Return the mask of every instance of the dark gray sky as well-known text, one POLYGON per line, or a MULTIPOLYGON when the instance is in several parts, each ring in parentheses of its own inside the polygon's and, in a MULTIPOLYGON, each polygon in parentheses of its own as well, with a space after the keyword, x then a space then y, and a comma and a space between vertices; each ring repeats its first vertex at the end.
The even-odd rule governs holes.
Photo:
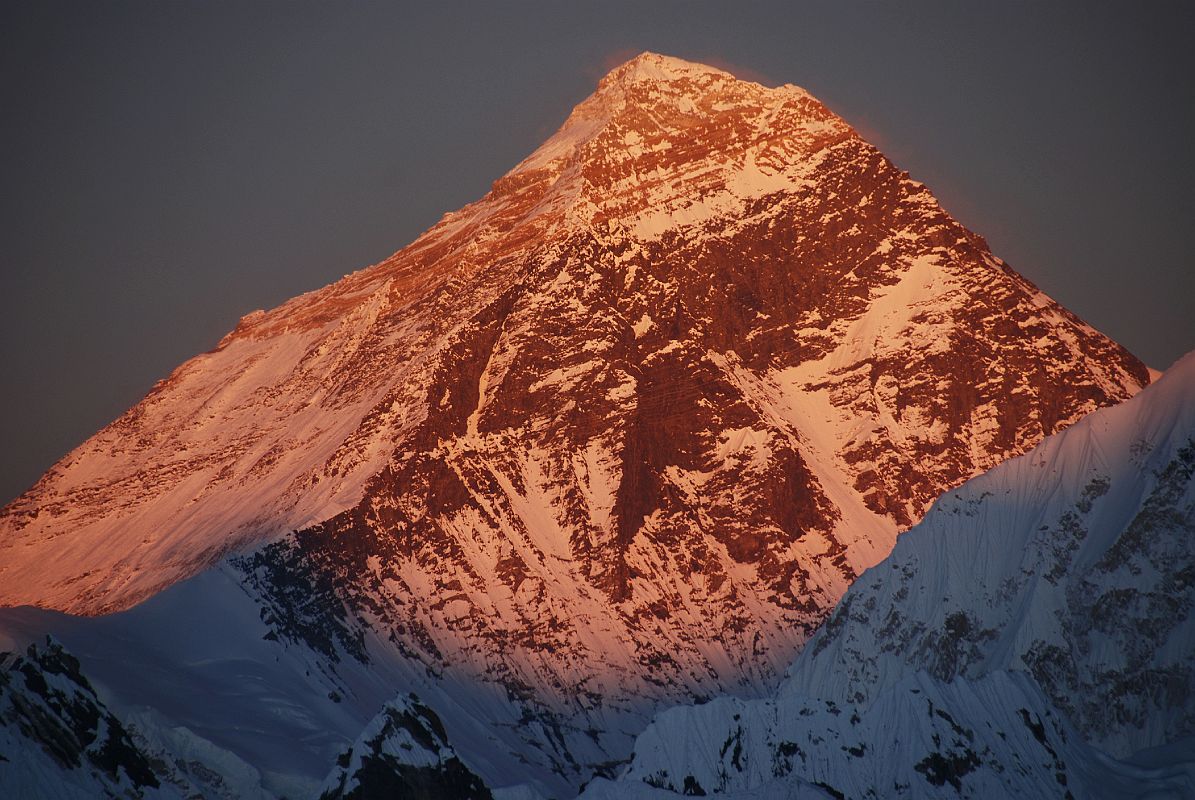
POLYGON ((54 461, 132 404, 183 359, 212 347, 241 315, 322 285, 392 253, 448 212, 472 200, 549 135, 610 67, 645 49, 710 63, 766 83, 794 82, 812 91, 916 178, 928 183, 955 217, 987 238, 995 251, 1054 297, 1161 369, 1195 345, 1195 202, 1195 52, 1189 42, 1195 23, 1190 3, 757 2, 407 3, 0 2, 0 256, 4 269, 0 305, 0 503, 26 489, 54 461))

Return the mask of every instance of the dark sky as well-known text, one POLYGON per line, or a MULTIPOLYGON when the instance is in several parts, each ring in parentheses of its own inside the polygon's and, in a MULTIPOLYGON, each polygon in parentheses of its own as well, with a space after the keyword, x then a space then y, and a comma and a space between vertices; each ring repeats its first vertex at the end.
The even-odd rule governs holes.
POLYGON ((410 3, 28 2, 0 0, 0 244, 4 268, 0 303, 0 503, 20 493, 64 453, 130 406, 183 359, 210 348, 247 311, 272 305, 386 257, 448 212, 476 198, 555 129, 609 67, 645 49, 714 64, 765 83, 796 83, 813 92, 940 197, 946 208, 1045 291, 1158 368, 1195 346, 1195 202, 1195 57, 1189 41, 1195 22, 1188 3, 737 2, 733 3, 410 3))

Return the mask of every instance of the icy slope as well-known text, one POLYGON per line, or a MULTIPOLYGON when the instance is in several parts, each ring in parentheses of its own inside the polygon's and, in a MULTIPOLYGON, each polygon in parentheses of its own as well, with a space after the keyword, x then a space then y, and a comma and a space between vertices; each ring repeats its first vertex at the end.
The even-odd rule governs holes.
POLYGON ((922 523, 899 541, 891 557, 859 581, 794 666, 784 689, 864 703, 874 692, 900 679, 912 669, 924 669, 943 681, 997 669, 1028 670, 1050 698, 1094 742, 1120 756, 1195 733, 1195 431, 1195 354, 1188 354, 1137 399, 1093 414, 1024 455, 941 497, 922 523))
POLYGON ((386 670, 384 665, 330 662, 305 648, 282 648, 259 618, 258 607, 223 569, 213 569, 164 591, 129 611, 94 618, 76 617, 33 608, 0 609, 0 630, 9 641, 4 647, 17 650, 51 632, 81 661, 82 669, 106 706, 159 749, 196 764, 205 773, 222 776, 232 798, 274 797, 315 798, 338 757, 401 686, 417 687, 418 673, 386 670))
POLYGON ((870 705, 841 704, 792 693, 773 701, 720 699, 701 707, 678 708, 661 714, 637 741, 633 763, 617 781, 597 781, 581 795, 586 799, 634 797, 640 785, 663 789, 659 797, 706 793, 736 797, 803 797, 815 787, 836 798, 900 797, 911 798, 1190 798, 1195 790, 1195 767, 1144 768, 1116 761, 1092 748, 1024 673, 994 671, 974 680, 961 678, 947 684, 918 672, 877 692, 870 705))
POLYGON ((1195 354, 1189 354, 1139 397, 1091 416, 940 499, 921 523, 902 537, 891 556, 861 577, 796 661, 773 699, 748 701, 727 698, 661 713, 636 743, 634 760, 619 782, 594 784, 586 797, 614 797, 624 785, 645 783, 681 793, 690 779, 709 791, 776 793, 818 783, 850 797, 878 796, 1195 797, 1194 707, 1195 637, 1191 613, 1195 590, 1195 354), (1167 744, 1139 761, 1150 768, 1112 759, 1167 744))
MULTIPOLYGON (((549 732, 527 716, 529 710, 500 688, 457 676, 433 674, 386 642, 370 637, 346 651, 334 634, 323 638, 311 631, 313 645, 280 639, 262 619, 254 599, 237 585, 240 573, 228 564, 176 585, 128 611, 97 617, 78 617, 28 607, 0 610, 0 649, 21 649, 50 631, 76 655, 103 703, 155 751, 194 766, 192 771, 218 777, 232 798, 317 798, 345 752, 377 738, 377 722, 387 705, 402 704, 410 690, 440 719, 456 752, 495 789, 525 786, 534 794, 515 794, 513 798, 568 796, 570 783, 553 771, 542 750, 559 753, 559 731, 549 732), (360 662, 351 650, 367 657, 360 662)), ((586 732, 568 734, 578 757, 594 761, 608 758, 586 732)), ((621 735, 621 752, 630 752, 630 734, 621 735)), ((647 722, 637 717, 635 731, 647 722)), ((604 733, 617 739, 617 730, 604 733)))

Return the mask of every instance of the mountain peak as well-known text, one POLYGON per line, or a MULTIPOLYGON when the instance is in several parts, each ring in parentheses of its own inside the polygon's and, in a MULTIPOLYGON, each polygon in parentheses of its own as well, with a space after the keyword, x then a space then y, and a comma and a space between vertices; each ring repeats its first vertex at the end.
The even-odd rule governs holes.
POLYGON ((706 65, 648 51, 645 51, 610 71, 601 82, 600 87, 612 83, 630 84, 640 82, 672 81, 680 79, 707 76, 719 76, 733 78, 729 73, 706 65))
MULTIPOLYGON (((599 768, 627 758, 630 734, 656 704, 728 691, 757 695, 774 681, 856 576, 879 561, 939 495, 1095 409, 1125 399, 1149 381, 1143 365, 1015 274, 914 182, 816 99, 791 87, 771 88, 675 59, 647 53, 613 72, 550 140, 476 202, 450 215, 390 259, 246 320, 219 347, 184 364, 135 407, 61 461, 35 488, 0 512, 0 605, 34 604, 93 615, 127 608, 194 576, 140 613, 168 615, 145 630, 180 630, 176 608, 246 636, 226 648, 220 636, 185 636, 186 663, 215 665, 189 684, 212 685, 231 653, 254 653, 256 664, 295 664, 296 695, 317 705, 304 723, 276 737, 296 771, 327 741, 326 720, 368 721, 397 685, 419 688, 463 749, 490 740, 504 749, 475 773, 496 787, 534 779, 548 796, 564 796, 599 768), (192 659, 191 641, 219 641, 220 656, 192 659)), ((246 705, 233 686, 235 708, 275 719, 273 695, 246 705)), ((222 730, 273 730, 248 717, 222 730)), ((256 745, 230 733, 226 746, 240 753, 256 745)))
POLYGON ((516 186, 541 209, 548 194, 579 212, 587 225, 595 216, 617 219, 651 238, 686 222, 682 207, 693 207, 692 196, 737 204, 764 194, 798 187, 820 152, 853 134, 849 126, 803 89, 789 84, 771 89, 716 68, 646 51, 612 70, 599 83, 594 93, 575 107, 557 133, 495 184, 497 198, 507 198, 516 186))

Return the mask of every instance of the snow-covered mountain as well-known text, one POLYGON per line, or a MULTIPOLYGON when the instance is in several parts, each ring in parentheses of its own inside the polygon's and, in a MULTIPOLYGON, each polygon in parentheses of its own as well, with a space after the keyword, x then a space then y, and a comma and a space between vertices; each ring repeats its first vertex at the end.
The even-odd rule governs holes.
POLYGON ((466 768, 449 742, 443 725, 436 714, 412 694, 387 704, 337 762, 338 770, 326 784, 319 800, 349 800, 373 797, 423 797, 443 799, 464 798, 488 800, 492 795, 481 779, 466 768))
POLYGON ((92 800, 99 797, 140 797, 178 800, 192 796, 224 797, 218 775, 211 784, 189 780, 185 761, 176 766, 163 759, 160 752, 147 750, 144 742, 135 742, 120 720, 102 702, 80 668, 79 661, 52 639, 28 645, 24 653, 6 652, 0 659, 0 795, 12 798, 54 797, 64 800, 92 800))
POLYGON ((730 691, 755 696, 769 689, 858 574, 884 557, 936 497, 1093 411, 1131 397, 1150 380, 1145 366, 1010 270, 917 184, 802 88, 767 88, 701 65, 645 53, 611 72, 544 145, 498 181, 483 199, 450 215, 390 259, 271 310, 248 315, 214 350, 185 363, 135 407, 69 455, 0 514, 0 603, 103 616, 88 622, 30 609, 5 613, 0 623, 26 639, 51 629, 78 655, 115 707, 182 747, 206 751, 212 770, 234 769, 247 786, 294 795, 320 788, 334 761, 394 696, 413 690, 440 719, 461 762, 497 791, 523 782, 561 796, 595 773, 613 775, 651 712, 663 704, 730 691), (185 686, 205 686, 207 703, 185 697, 185 686), (153 676, 130 679, 129 662, 153 676))
POLYGON ((1195 359, 1192 352, 1134 400, 1092 414, 1034 449, 942 496, 920 524, 901 537, 890 557, 862 575, 800 656, 774 696, 760 700, 727 699, 663 712, 637 741, 633 763, 618 782, 597 781, 586 797, 661 796, 697 785, 704 791, 765 797, 819 786, 835 796, 1052 797, 1195 797, 1195 422, 1195 359))
MULTIPOLYGON (((694 553, 710 584, 731 578, 725 563, 761 565, 781 603, 836 595, 854 571, 886 554, 896 527, 911 523, 939 493, 1091 410, 1130 395, 1149 380, 1141 364, 1012 273, 944 212, 926 188, 909 179, 809 94, 793 86, 769 89, 702 66, 646 53, 612 72, 540 149, 501 179, 481 201, 455 212, 389 260, 269 311, 251 314, 213 350, 184 364, 127 413, 65 458, 3 513, 1 600, 91 613, 123 608, 205 567, 233 548, 382 506, 388 483, 416 482, 430 528, 445 528, 464 505, 493 520, 458 519, 460 529, 527 527, 535 551, 583 564, 583 581, 614 600, 630 596, 635 575, 662 571, 650 552, 628 553, 637 538, 658 539, 699 520, 714 537, 694 553), (792 575, 775 563, 782 558, 803 563, 792 575), (563 541, 535 542, 560 530, 563 541)), ((537 562, 511 550, 491 557, 537 562)))

